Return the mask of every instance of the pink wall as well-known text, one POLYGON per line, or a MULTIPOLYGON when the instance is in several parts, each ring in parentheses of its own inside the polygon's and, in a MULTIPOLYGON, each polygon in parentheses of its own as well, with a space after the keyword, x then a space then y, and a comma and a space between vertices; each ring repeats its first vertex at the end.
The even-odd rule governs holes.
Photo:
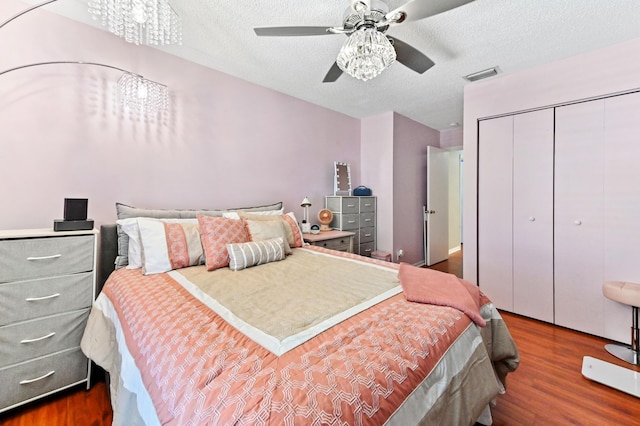
POLYGON ((452 129, 446 130, 440 132, 440 147, 443 148, 463 147, 463 131, 461 127, 452 129))
POLYGON ((392 254, 393 261, 397 261, 397 250, 402 248, 406 254, 401 260, 408 263, 416 264, 424 262, 422 208, 426 200, 426 149, 428 145, 439 146, 439 132, 396 113, 386 113, 371 117, 362 120, 362 182, 372 188, 373 194, 377 196, 377 248, 392 254))
POLYGON ((388 112, 361 120, 362 150, 361 154, 362 174, 362 183, 372 189, 372 193, 377 197, 377 249, 383 251, 392 252, 394 232, 393 209, 394 196, 393 155, 394 151, 393 146, 393 113, 388 112))
MULTIPOLYGON (((635 39, 630 41, 524 71, 472 84, 465 87, 464 102, 464 153, 465 159, 464 182, 464 210, 463 214, 464 246, 463 272, 465 279, 477 282, 477 211, 477 124, 479 119, 497 115, 554 105, 632 90, 640 90, 640 39, 635 39)), ((640 146, 638 150, 630 155, 640 155, 640 146)))
POLYGON ((394 193, 393 201, 394 241, 393 253, 395 260, 398 249, 403 249, 405 256, 399 260, 412 264, 424 262, 424 243, 423 230, 424 224, 423 207, 426 203, 427 153, 427 146, 439 147, 440 132, 398 114, 394 114, 394 193))
MULTIPOLYGON (((89 197, 89 216, 99 224, 115 221, 115 201, 143 207, 168 208, 219 208, 284 201, 286 208, 301 216, 300 202, 305 195, 312 201, 311 216, 324 206, 324 196, 333 192, 333 161, 350 162, 353 186, 360 185, 360 120, 337 113, 172 56, 148 47, 131 45, 113 35, 39 9, 21 17, 0 30, 0 71, 31 62, 67 60, 105 63, 138 73, 169 86, 171 99, 170 110, 154 122, 135 121, 120 113, 114 96, 120 72, 90 65, 54 65, 20 70, 0 76, 0 201, 0 228, 49 228, 53 220, 62 216, 63 197, 89 197)), ((25 8, 21 2, 2 0, 0 7, 0 22, 25 8)))

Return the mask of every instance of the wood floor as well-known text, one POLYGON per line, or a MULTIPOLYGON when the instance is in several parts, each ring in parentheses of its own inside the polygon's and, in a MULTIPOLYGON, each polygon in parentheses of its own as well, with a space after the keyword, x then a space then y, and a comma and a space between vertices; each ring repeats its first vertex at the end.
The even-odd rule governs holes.
MULTIPOLYGON (((588 355, 623 366, 630 367, 607 354, 603 347, 605 340, 504 312, 503 316, 520 351, 521 362, 517 371, 508 376, 507 393, 499 397, 496 405, 493 409, 494 426, 585 425, 640 425, 640 400, 636 398, 586 379, 581 374, 582 357, 588 355)), ((111 412, 105 383, 101 380, 87 392, 81 387, 10 412, 0 415, 0 426, 99 426, 111 424, 111 412)), ((461 251, 446 262, 436 265, 437 269, 461 275, 461 251)))

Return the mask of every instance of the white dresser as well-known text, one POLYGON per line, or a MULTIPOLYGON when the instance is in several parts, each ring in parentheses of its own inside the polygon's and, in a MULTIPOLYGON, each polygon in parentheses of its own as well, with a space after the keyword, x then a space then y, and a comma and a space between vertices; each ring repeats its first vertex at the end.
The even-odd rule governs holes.
POLYGON ((45 229, 0 231, 0 384, 0 412, 7 410, 63 389, 83 383, 90 386, 90 363, 79 347, 91 305, 95 297, 97 230, 60 232, 45 229))
POLYGON ((355 232, 354 241, 354 253, 370 257, 372 252, 376 250, 376 196, 326 196, 326 208, 333 212, 333 218, 330 224, 331 228, 337 230, 355 232))

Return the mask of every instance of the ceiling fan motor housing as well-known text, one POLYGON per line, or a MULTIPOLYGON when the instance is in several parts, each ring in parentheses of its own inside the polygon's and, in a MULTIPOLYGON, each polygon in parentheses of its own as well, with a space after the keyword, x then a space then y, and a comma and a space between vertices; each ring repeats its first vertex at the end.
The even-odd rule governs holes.
MULTIPOLYGON (((372 0, 370 4, 370 8, 365 11, 362 15, 354 11, 353 7, 347 8, 344 14, 343 21, 343 28, 346 30, 356 30, 363 27, 376 27, 376 24, 384 20, 385 16, 389 11, 389 7, 383 2, 379 0, 372 0)), ((379 31, 384 32, 388 29, 388 25, 382 25, 378 27, 379 31)))

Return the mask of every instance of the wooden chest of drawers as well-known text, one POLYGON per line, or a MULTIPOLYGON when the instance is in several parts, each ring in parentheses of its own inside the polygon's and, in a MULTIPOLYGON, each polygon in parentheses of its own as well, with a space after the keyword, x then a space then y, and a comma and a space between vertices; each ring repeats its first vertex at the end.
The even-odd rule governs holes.
POLYGON ((0 384, 0 412, 7 410, 63 389, 83 383, 90 384, 90 362, 82 353, 79 346, 91 305, 95 297, 95 275, 97 231, 54 232, 50 230, 19 230, 15 231, 0 231, 0 384))

